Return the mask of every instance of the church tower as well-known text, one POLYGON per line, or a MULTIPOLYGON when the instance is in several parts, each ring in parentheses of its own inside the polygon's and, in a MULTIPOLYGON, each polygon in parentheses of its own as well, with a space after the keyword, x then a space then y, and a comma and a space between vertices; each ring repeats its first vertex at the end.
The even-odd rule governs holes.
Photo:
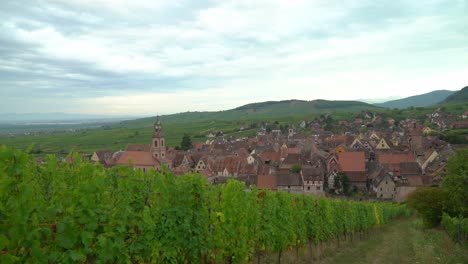
POLYGON ((164 161, 166 157, 166 148, 164 134, 163 134, 161 122, 160 121, 158 116, 156 122, 154 125, 154 132, 152 138, 152 140, 150 150, 152 154, 153 158, 157 159, 161 161, 164 161))

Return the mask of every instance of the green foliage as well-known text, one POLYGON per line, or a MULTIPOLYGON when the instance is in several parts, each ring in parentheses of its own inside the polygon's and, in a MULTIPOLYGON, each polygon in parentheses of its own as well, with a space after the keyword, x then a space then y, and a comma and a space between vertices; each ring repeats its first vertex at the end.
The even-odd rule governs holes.
POLYGON ((448 213, 452 216, 456 216, 461 215, 464 217, 468 217, 468 148, 464 148, 457 151, 456 155, 450 158, 447 165, 448 174, 443 177, 442 187, 450 194, 448 197, 448 207, 446 211, 448 213))
POLYGON ((255 253, 261 251, 280 252, 294 246, 303 246, 308 240, 317 243, 353 232, 360 232, 385 223, 391 218, 408 212, 405 206, 387 203, 365 203, 318 198, 281 192, 259 191, 254 187, 247 189, 244 183, 232 180, 225 185, 211 186, 203 175, 192 174, 176 177, 167 171, 157 172, 153 170, 146 173, 126 167, 115 167, 106 170, 101 165, 82 162, 79 155, 70 156, 71 163, 59 162, 54 156, 47 156, 45 165, 37 165, 32 156, 16 150, 0 147, 0 263, 22 262, 59 263, 197 263, 217 262, 246 263, 252 260, 255 253))
POLYGON ((350 184, 348 176, 344 173, 342 172, 340 172, 335 176, 334 181, 334 188, 336 193, 341 193, 347 195, 349 195, 350 191, 350 184))
POLYGON ((466 87, 447 97, 443 102, 445 103, 464 102, 468 101, 468 86, 466 86, 466 87))
POLYGON ((442 226, 453 240, 460 242, 464 240, 468 240, 468 218, 456 217, 450 217, 448 214, 444 213, 442 217, 442 226))
POLYGON ((294 173, 300 173, 301 169, 301 165, 299 164, 295 164, 291 167, 290 171, 294 173))
POLYGON ((414 192, 409 195, 407 202, 409 206, 417 210, 422 216, 423 222, 426 227, 431 227, 435 226, 440 223, 442 216, 443 211, 447 205, 448 193, 442 188, 427 187, 418 189, 414 192))
POLYGON ((180 148, 183 150, 188 150, 192 148, 192 143, 190 135, 186 134, 185 133, 180 144, 180 148))

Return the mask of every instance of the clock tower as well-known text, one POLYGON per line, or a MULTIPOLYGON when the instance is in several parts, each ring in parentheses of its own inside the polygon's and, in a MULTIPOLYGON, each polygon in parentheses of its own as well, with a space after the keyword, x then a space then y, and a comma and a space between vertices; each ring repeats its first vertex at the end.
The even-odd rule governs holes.
POLYGON ((164 161, 166 157, 166 144, 163 132, 161 123, 159 119, 159 117, 158 116, 154 125, 154 131, 150 148, 153 158, 162 161, 164 161))

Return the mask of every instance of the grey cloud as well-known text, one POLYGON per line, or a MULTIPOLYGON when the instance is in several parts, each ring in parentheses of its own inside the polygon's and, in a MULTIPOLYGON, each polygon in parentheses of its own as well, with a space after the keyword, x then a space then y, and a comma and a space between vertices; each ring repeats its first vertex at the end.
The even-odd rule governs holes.
MULTIPOLYGON (((407 65, 420 65, 419 61, 438 60, 457 67, 464 57, 443 58, 442 54, 467 53, 467 18, 463 15, 467 8, 466 1, 390 1, 326 1, 310 10, 293 9, 290 13, 274 7, 265 9, 258 2, 244 1, 163 1, 161 5, 153 1, 141 2, 117 1, 111 5, 104 0, 88 1, 73 0, 35 1, 24 2, 7 0, 3 2, 0 12, 0 95, 6 98, 20 98, 23 93, 43 101, 53 98, 73 104, 73 99, 130 93, 161 92, 206 89, 215 89, 239 83, 262 83, 278 77, 298 77, 343 71, 350 68, 361 69, 380 67, 387 68, 403 68, 407 65), (366 49, 360 46, 368 39, 375 42, 366 49), (231 20, 222 14, 247 21, 231 20), (397 59, 404 56, 407 62, 403 63, 397 59), (43 28, 51 31, 38 34, 43 28), (202 17, 206 14, 219 17, 202 17), (420 26, 425 20, 429 24, 420 26), (33 36, 37 39, 23 39, 33 36), (63 45, 71 45, 75 50, 63 45)), ((28 99, 34 108, 34 99, 28 99)), ((5 105, 0 107, 0 111, 7 109, 5 105)))

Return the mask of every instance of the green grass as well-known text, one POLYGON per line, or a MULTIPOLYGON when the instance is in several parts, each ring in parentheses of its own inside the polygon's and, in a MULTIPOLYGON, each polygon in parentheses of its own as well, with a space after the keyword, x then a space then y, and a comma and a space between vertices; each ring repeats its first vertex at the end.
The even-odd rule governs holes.
MULTIPOLYGON (((321 256, 318 258, 318 251, 309 247, 300 251, 298 260, 295 250, 285 253, 282 263, 341 263, 345 264, 362 263, 388 263, 407 264, 419 263, 423 264, 440 263, 468 263, 468 245, 461 245, 453 242, 443 229, 422 229, 422 221, 418 218, 413 217, 411 218, 401 218, 393 221, 382 228, 374 231, 370 234, 368 238, 360 240, 356 235, 353 240, 342 241, 338 247, 336 242, 329 243, 325 248, 321 250, 321 256)), ((272 256, 263 257, 263 261, 275 263, 277 254, 272 254, 272 256)))

